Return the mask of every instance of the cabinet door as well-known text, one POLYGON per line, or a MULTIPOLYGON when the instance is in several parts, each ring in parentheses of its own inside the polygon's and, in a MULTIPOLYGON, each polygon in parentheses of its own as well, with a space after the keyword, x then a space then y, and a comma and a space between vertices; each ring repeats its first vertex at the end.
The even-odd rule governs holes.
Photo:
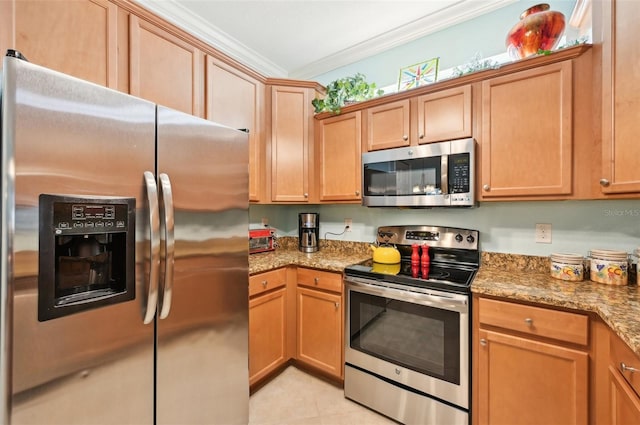
POLYGON ((206 118, 230 127, 238 129, 247 129, 249 133, 249 197, 250 201, 260 201, 264 195, 264 129, 263 125, 264 109, 264 84, 256 79, 209 55, 206 64, 206 118))
POLYGON ((603 107, 602 162, 601 191, 607 193, 640 192, 640 145, 637 140, 640 129, 640 121, 637 114, 640 109, 640 71, 638 67, 640 60, 640 50, 635 36, 637 24, 637 18, 640 14, 640 2, 613 0, 596 3, 603 7, 603 33, 604 37, 602 46, 603 84, 603 107))
POLYGON ((297 287, 297 323, 298 327, 297 338, 297 359, 341 379, 343 374, 342 361, 343 344, 342 337, 342 316, 343 312, 341 295, 323 292, 302 287, 297 287))
POLYGON ((609 366, 610 399, 611 412, 610 421, 611 425, 633 425, 640 424, 640 400, 637 395, 626 382, 617 370, 613 366, 609 366))
POLYGON ((309 89, 296 87, 273 86, 271 93, 271 137, 270 141, 271 155, 271 200, 287 202, 308 202, 309 198, 310 176, 309 158, 310 152, 310 96, 309 89))
POLYGON ((319 164, 319 191, 320 201, 361 201, 361 126, 361 111, 349 113, 328 118, 316 122, 316 136, 315 141, 317 145, 319 164))
POLYGON ((570 60, 487 80, 482 83, 482 115, 481 170, 482 198, 487 201, 492 198, 555 195, 570 195, 572 190, 573 159, 572 134, 573 123, 572 114, 572 64, 570 60))
POLYGON ((396 147, 410 146, 410 101, 407 99, 378 106, 366 109, 365 114, 366 123, 364 127, 364 136, 367 146, 367 151, 371 151, 396 147))
POLYGON ((283 364, 287 361, 286 352, 286 287, 255 297, 249 301, 249 379, 251 385, 283 364))
POLYGON ((479 330, 478 368, 478 424, 588 424, 588 353, 501 333, 479 330))
POLYGON ((471 137, 471 85, 466 85, 421 96, 417 98, 418 116, 418 144, 471 137))
POLYGON ((201 51, 174 35, 134 15, 130 15, 130 90, 131 94, 174 109, 199 117, 203 117, 204 81, 204 56, 201 51))
MULTIPOLYGON (((6 47, 19 50, 32 62, 106 87, 117 88, 117 6, 106 0, 50 1, 16 0, 14 4, 15 16, 15 41, 6 47)), ((4 21, 11 16, 4 16, 2 20, 3 24, 11 24, 4 21)), ((11 2, 3 1, 4 7, 11 2)))

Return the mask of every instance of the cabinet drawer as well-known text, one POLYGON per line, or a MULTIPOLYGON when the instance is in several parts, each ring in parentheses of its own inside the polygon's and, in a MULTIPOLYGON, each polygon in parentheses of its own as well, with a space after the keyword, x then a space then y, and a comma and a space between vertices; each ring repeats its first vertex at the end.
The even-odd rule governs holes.
POLYGON ((536 307, 488 299, 479 298, 479 320, 481 324, 499 327, 538 336, 555 339, 566 342, 584 345, 588 344, 588 316, 580 314, 558 311, 545 308, 536 307))
POLYGON ((298 268, 297 273, 298 285, 301 285, 326 290, 338 293, 342 293, 342 275, 338 273, 325 272, 317 270, 304 268, 298 268))
POLYGON ((616 336, 612 334, 610 340, 610 357, 611 365, 621 373, 624 378, 631 386, 636 393, 640 395, 640 359, 626 344, 626 343, 616 336))
POLYGON ((249 277, 249 297, 277 288, 282 287, 286 285, 286 267, 258 274, 249 277))

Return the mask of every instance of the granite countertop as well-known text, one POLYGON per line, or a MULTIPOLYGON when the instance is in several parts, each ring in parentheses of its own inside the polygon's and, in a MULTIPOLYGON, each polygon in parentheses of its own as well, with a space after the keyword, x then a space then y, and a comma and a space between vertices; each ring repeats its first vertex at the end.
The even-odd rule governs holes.
MULTIPOLYGON (((480 269, 471 287, 473 293, 504 298, 512 300, 536 303, 544 306, 566 308, 596 314, 640 357, 640 289, 637 285, 616 286, 598 283, 587 280, 579 282, 568 282, 552 278, 548 271, 548 258, 483 252, 480 269)), ((339 242, 332 244, 327 240, 318 252, 306 254, 298 251, 297 246, 289 241, 281 241, 281 247, 272 252, 253 254, 249 256, 249 267, 250 275, 290 265, 301 266, 342 273, 345 267, 371 258, 371 251, 366 243, 339 242)))
POLYGON ((536 303, 553 307, 561 307, 595 313, 624 341, 640 357, 640 288, 636 285, 627 285, 621 286, 601 284, 587 280, 576 282, 563 281, 553 278, 547 273, 537 271, 527 272, 517 271, 491 267, 481 267, 475 278, 471 288, 473 293, 536 303))

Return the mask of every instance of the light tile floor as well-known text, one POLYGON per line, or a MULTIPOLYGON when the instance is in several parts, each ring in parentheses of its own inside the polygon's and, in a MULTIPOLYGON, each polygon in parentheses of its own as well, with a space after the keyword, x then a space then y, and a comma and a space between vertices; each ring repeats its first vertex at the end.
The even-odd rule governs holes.
POLYGON ((397 423, 344 397, 343 389, 308 374, 290 365, 278 376, 254 393, 250 398, 250 412, 249 425, 389 425, 397 423))

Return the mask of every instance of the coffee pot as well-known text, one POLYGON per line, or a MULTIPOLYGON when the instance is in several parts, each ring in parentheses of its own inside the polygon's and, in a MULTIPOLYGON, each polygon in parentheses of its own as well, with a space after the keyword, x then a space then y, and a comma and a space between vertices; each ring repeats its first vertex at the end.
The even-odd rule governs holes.
POLYGON ((299 213, 299 224, 298 222, 299 231, 298 235, 299 239, 299 250, 303 252, 309 253, 318 251, 319 247, 319 213, 299 213))

